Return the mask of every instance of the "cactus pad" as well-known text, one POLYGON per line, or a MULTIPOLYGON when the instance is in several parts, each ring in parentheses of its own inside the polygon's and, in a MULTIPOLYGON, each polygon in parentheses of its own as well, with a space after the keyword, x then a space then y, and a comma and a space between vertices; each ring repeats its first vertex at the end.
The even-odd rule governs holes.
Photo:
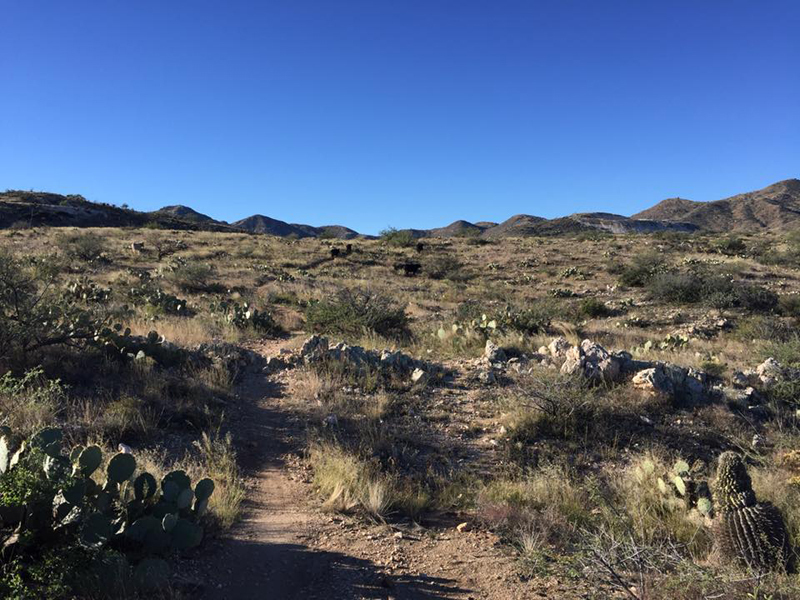
POLYGON ((206 478, 198 482, 195 487, 195 495, 198 501, 207 500, 212 494, 215 488, 214 482, 210 479, 206 478))
POLYGON ((118 453, 109 462, 107 469, 108 480, 115 483, 119 484, 130 479, 134 472, 136 467, 136 462, 134 457, 130 454, 118 453))
POLYGON ((60 455, 61 449, 61 444, 63 437, 63 432, 57 428, 44 428, 35 434, 30 440, 31 447, 39 448, 45 452, 48 456, 55 457, 60 455))
POLYGON ((100 465, 102 461, 102 452, 99 446, 93 445, 81 450, 77 457, 77 471, 84 477, 90 477, 100 465))
POLYGON ((154 477, 149 473, 145 472, 140 474, 134 481, 134 493, 136 500, 140 501, 151 498, 155 494, 157 485, 154 477))

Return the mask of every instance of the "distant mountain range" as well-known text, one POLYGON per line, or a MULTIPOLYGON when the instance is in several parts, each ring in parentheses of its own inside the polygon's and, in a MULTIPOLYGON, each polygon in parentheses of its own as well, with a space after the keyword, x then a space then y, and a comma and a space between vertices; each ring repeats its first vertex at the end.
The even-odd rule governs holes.
MULTIPOLYGON (((649 233, 663 231, 690 232, 694 231, 731 232, 783 231, 800 227, 800 179, 788 179, 758 190, 711 202, 702 202, 672 197, 630 217, 603 212, 581 213, 553 219, 521 214, 512 217, 501 223, 456 221, 445 227, 430 229, 408 229, 414 237, 483 237, 489 239, 538 235, 553 235, 598 230, 616 233, 649 233)), ((171 205, 152 212, 142 212, 107 204, 91 202, 80 196, 28 191, 8 191, 0 194, 0 228, 39 226, 114 227, 150 227, 266 234, 283 237, 351 239, 364 236, 349 228, 339 225, 316 226, 289 223, 262 215, 254 215, 232 223, 216 220, 187 206, 171 205)))

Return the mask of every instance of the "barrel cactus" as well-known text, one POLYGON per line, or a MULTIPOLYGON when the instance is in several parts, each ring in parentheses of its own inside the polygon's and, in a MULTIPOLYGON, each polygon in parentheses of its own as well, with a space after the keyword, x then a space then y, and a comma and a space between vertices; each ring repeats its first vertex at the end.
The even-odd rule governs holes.
POLYGON ((723 556, 755 571, 785 570, 789 566, 790 554, 789 537, 781 512, 769 502, 758 502, 752 488, 750 476, 741 457, 733 452, 724 452, 719 459, 715 495, 716 509, 718 514, 715 532, 718 544, 723 556))

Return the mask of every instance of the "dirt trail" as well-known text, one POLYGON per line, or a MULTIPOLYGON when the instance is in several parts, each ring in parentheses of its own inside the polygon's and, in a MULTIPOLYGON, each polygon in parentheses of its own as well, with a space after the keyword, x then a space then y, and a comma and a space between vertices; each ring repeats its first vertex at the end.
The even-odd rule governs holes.
MULTIPOLYGON (((292 412, 291 400, 292 371, 284 371, 276 375, 248 374, 238 389, 242 407, 235 427, 240 446, 240 457, 250 480, 242 520, 223 538, 214 543, 196 566, 204 583, 204 598, 212 600, 266 599, 275 600, 335 600, 380 599, 384 600, 481 599, 575 598, 588 597, 554 581, 532 583, 520 581, 509 558, 500 551, 495 536, 479 530, 459 533, 450 525, 426 529, 418 526, 399 528, 320 513, 312 504, 309 485, 292 476, 287 459, 302 452, 304 441, 304 421, 292 412)), ((268 357, 278 354, 282 346, 292 345, 292 341, 270 343, 257 350, 268 357)))
MULTIPOLYGON (((329 568, 327 557, 308 551, 303 541, 313 515, 306 507, 306 495, 303 485, 290 479, 286 471, 285 456, 300 450, 302 431, 300 425, 281 410, 282 386, 263 373, 247 374, 238 391, 243 405, 237 428, 237 438, 244 443, 240 455, 250 482, 242 518, 207 562, 209 586, 205 597, 213 599, 276 598, 306 598, 310 596, 304 590, 329 568)), ((277 353, 281 345, 270 345, 259 350, 265 355, 277 353)))
MULTIPOLYGON (((330 525, 329 520, 309 505, 308 486, 290 477, 286 458, 302 451, 304 431, 302 421, 293 415, 284 399, 285 385, 280 376, 259 373, 247 375, 238 388, 242 408, 235 434, 245 448, 239 454, 249 480, 243 518, 201 564, 206 591, 204 597, 213 600, 264 598, 279 600, 329 598, 449 598, 448 588, 440 585, 445 580, 423 577, 404 578, 399 589, 387 590, 395 584, 389 582, 382 566, 346 551, 313 548, 310 543, 320 530, 330 525)), ((265 356, 276 355, 287 342, 267 344, 257 350, 265 356)))

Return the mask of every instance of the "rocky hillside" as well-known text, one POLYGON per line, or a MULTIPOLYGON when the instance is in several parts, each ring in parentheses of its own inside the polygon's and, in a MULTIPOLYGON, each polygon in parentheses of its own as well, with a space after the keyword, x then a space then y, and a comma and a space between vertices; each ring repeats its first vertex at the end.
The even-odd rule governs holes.
POLYGON ((301 224, 292 224, 262 215, 254 215, 232 223, 233 227, 253 233, 274 235, 281 237, 295 236, 299 238, 318 237, 328 237, 342 239, 351 239, 359 236, 358 232, 343 226, 333 225, 318 227, 301 224))
POLYGON ((60 227, 70 226, 79 227, 134 227, 155 226, 160 228, 181 230, 196 229, 215 231, 232 231, 231 227, 223 223, 211 220, 206 222, 185 218, 169 211, 143 212, 118 207, 108 204, 91 202, 79 195, 63 195, 43 192, 23 191, 8 191, 0 194, 0 228, 41 226, 60 227))
POLYGON ((774 184, 762 189, 711 202, 700 202, 677 198, 667 199, 649 209, 633 215, 632 219, 647 219, 690 223, 701 229, 714 232, 751 232, 763 230, 782 231, 800 227, 800 179, 788 179, 774 184))
MULTIPOLYGON (((496 239, 510 237, 549 236, 591 231, 605 231, 613 233, 649 233, 665 231, 754 232, 765 230, 784 231, 800 227, 800 179, 788 179, 759 190, 712 202, 701 202, 678 198, 667 199, 648 209, 630 217, 604 212, 579 213, 563 217, 550 219, 524 214, 516 215, 500 223, 458 220, 444 227, 429 229, 405 229, 415 238, 438 237, 442 238, 473 237, 496 239)), ((8 191, 0 194, 0 229, 15 226, 139 227, 148 226, 176 229, 200 229, 218 231, 239 231, 283 237, 352 239, 363 236, 352 229, 339 225, 316 226, 290 223, 259 214, 229 224, 182 205, 166 206, 154 212, 140 212, 107 204, 90 202, 78 195, 63 195, 41 192, 8 191)))
POLYGON ((180 219, 201 223, 205 223, 214 222, 215 220, 211 217, 195 210, 190 207, 182 205, 173 205, 163 207, 154 213, 158 213, 167 215, 171 215, 180 219))
POLYGON ((614 233, 649 233, 665 231, 691 232, 700 228, 696 225, 678 220, 674 221, 662 220, 653 220, 641 218, 630 218, 615 214, 607 213, 580 213, 568 217, 573 221, 588 228, 602 230, 614 233))

